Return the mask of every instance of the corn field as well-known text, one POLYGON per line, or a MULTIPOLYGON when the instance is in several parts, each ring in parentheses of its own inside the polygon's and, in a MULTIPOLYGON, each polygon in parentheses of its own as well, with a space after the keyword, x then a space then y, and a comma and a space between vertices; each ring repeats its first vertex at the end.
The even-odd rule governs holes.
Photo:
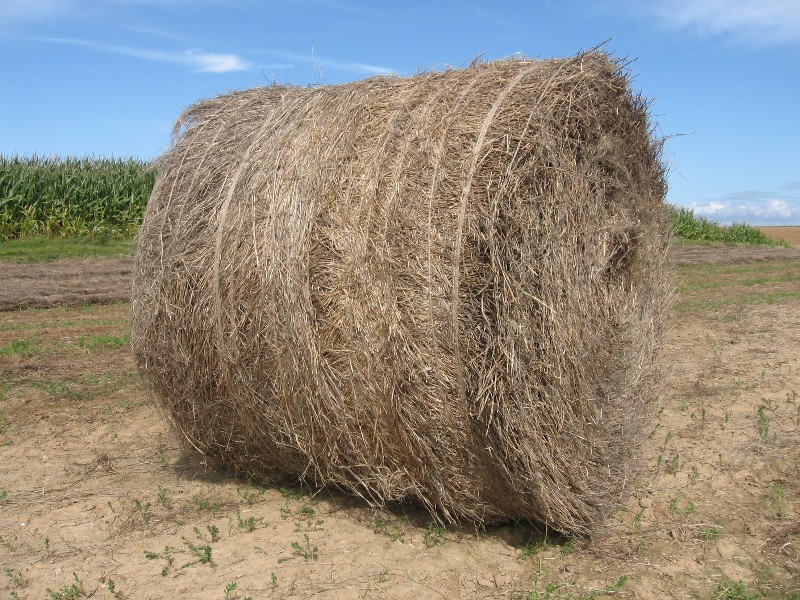
POLYGON ((152 164, 134 159, 11 157, 0 156, 0 241, 35 235, 65 236, 100 235, 131 237, 138 229, 155 177, 155 169, 152 164))

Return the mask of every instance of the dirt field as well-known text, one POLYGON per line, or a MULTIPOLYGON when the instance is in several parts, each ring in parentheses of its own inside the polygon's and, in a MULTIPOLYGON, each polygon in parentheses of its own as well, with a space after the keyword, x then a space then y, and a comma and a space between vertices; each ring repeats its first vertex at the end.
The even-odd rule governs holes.
MULTIPOLYGON (((199 471, 189 463, 142 387, 128 349, 128 303, 0 312, 0 568, 0 589, 9 597, 95 598, 528 598, 799 598, 800 579, 800 251, 759 252, 689 246, 674 255, 677 288, 665 358, 672 374, 659 399, 660 411, 644 449, 646 468, 629 499, 592 540, 573 540, 514 524, 479 531, 439 527, 427 514, 406 506, 375 510, 335 493, 257 485, 199 471)), ((17 306, 39 293, 50 274, 18 279, 9 287, 6 266, 0 267, 0 286, 6 306, 17 306)), ((74 267, 50 264, 58 273, 74 267)))
POLYGON ((800 248, 800 226, 766 226, 758 228, 768 237, 774 239, 782 239, 790 243, 795 248, 800 248))

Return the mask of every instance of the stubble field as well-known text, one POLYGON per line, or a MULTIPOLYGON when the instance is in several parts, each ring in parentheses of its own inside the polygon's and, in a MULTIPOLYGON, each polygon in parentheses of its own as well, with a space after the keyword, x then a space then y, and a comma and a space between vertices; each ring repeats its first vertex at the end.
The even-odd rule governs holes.
MULTIPOLYGON (((61 290, 67 298, 37 305, 80 304, 82 297, 63 282, 57 290, 43 290, 53 273, 29 277, 9 266, 1 266, 0 374, 0 590, 14 598, 355 598, 799 598, 800 579, 800 251, 699 246, 679 248, 673 259, 677 290, 664 357, 671 374, 658 400, 659 412, 643 450, 646 467, 627 501, 590 540, 568 539, 518 523, 480 530, 440 527, 428 514, 406 505, 377 510, 335 492, 268 486, 204 472, 188 460, 143 388, 129 351, 129 303, 20 309, 61 290)), ((123 295, 128 280, 117 272, 119 283, 107 286, 123 295)))

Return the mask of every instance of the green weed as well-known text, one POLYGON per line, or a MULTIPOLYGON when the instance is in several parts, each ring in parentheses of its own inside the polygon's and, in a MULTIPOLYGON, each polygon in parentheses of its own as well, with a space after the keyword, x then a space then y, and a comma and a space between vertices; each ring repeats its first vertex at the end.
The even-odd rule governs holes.
POLYGON ((193 500, 194 506, 197 512, 210 511, 214 516, 218 516, 221 511, 222 505, 221 501, 217 500, 212 503, 210 499, 204 497, 200 494, 193 496, 193 500))
POLYGON ((727 580, 718 584, 717 588, 709 600, 757 600, 762 597, 760 593, 756 592, 750 593, 742 581, 736 582, 727 580))
POLYGON ((158 501, 163 507, 170 510, 173 506, 172 502, 168 496, 167 490, 163 488, 159 484, 158 491, 157 495, 158 501))
POLYGON ((109 577, 106 581, 107 588, 114 598, 118 600, 124 600, 125 596, 122 592, 116 589, 116 585, 114 581, 109 577))
MULTIPOLYGON (((30 583, 28 579, 24 577, 20 571, 15 572, 8 568, 5 570, 5 574, 8 579, 14 590, 26 588, 30 583)), ((12 597, 17 597, 12 591, 12 597)))
POLYGON ((73 573, 74 582, 68 586, 64 586, 60 590, 54 591, 49 588, 45 589, 51 600, 80 600, 87 597, 87 594, 81 582, 76 573, 73 573))
POLYGON ((775 485, 771 489, 767 499, 772 511, 772 516, 780 520, 786 519, 787 509, 784 490, 781 486, 775 485))
POLYGON ((766 413, 766 406, 762 406, 757 410, 758 426, 759 436, 761 437, 764 443, 768 443, 769 439, 769 418, 766 413))
POLYGON ((256 491, 254 488, 251 480, 248 480, 245 488, 243 489, 237 487, 237 495, 249 505, 251 505, 261 500, 261 499, 266 492, 266 488, 260 488, 256 491))
POLYGON ((715 525, 704 529, 699 530, 695 536, 698 539, 706 541, 712 541, 716 540, 720 538, 722 534, 722 530, 719 526, 715 525))
POLYGON ((671 515, 680 516, 688 516, 694 513, 696 509, 696 505, 690 502, 681 509, 680 503, 680 499, 677 497, 669 497, 669 511, 671 515))
POLYGON ((150 502, 142 503, 139 499, 135 499, 134 502, 135 507, 139 514, 145 526, 148 526, 150 522, 151 516, 150 512, 151 504, 150 502))
POLYGON ((680 466, 681 457, 680 453, 676 453, 670 461, 667 467, 667 472, 670 474, 675 475, 677 472, 680 466))
POLYGON ((196 545, 183 538, 184 543, 195 560, 185 563, 181 568, 186 568, 195 564, 212 564, 212 550, 210 544, 200 544, 196 545))
POLYGON ((312 546, 310 540, 308 533, 304 533, 304 543, 302 544, 298 542, 292 542, 291 546, 297 556, 302 557, 305 561, 314 560, 318 560, 318 546, 312 546))
POLYGON ((445 538, 445 529, 435 520, 431 520, 426 526, 423 536, 423 540, 426 546, 430 548, 435 546, 443 542, 445 538))
POLYGON ((263 518, 251 516, 245 519, 243 519, 239 510, 237 508, 236 513, 236 521, 237 519, 236 529, 240 531, 253 532, 258 526, 258 525, 263 523, 263 518))
POLYGON ((165 563, 160 573, 162 577, 166 577, 173 565, 175 560, 173 555, 181 551, 166 545, 161 553, 154 553, 144 549, 144 554, 146 559, 151 560, 163 559, 165 563))

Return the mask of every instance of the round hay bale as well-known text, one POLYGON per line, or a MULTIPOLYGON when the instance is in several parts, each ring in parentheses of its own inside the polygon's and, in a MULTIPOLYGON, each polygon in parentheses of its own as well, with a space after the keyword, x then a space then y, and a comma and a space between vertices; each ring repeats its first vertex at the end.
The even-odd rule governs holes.
POLYGON ((307 88, 276 85, 228 94, 193 105, 179 119, 173 144, 160 160, 159 174, 139 236, 133 297, 133 346, 139 368, 174 427, 210 467, 230 469, 260 480, 303 480, 348 490, 374 503, 410 499, 420 502, 449 522, 532 518, 563 532, 587 534, 615 503, 637 465, 636 447, 659 379, 656 361, 667 303, 667 230, 663 216, 664 170, 649 126, 646 102, 631 92, 623 66, 595 51, 564 60, 507 60, 404 78, 377 78, 341 85, 307 88))

